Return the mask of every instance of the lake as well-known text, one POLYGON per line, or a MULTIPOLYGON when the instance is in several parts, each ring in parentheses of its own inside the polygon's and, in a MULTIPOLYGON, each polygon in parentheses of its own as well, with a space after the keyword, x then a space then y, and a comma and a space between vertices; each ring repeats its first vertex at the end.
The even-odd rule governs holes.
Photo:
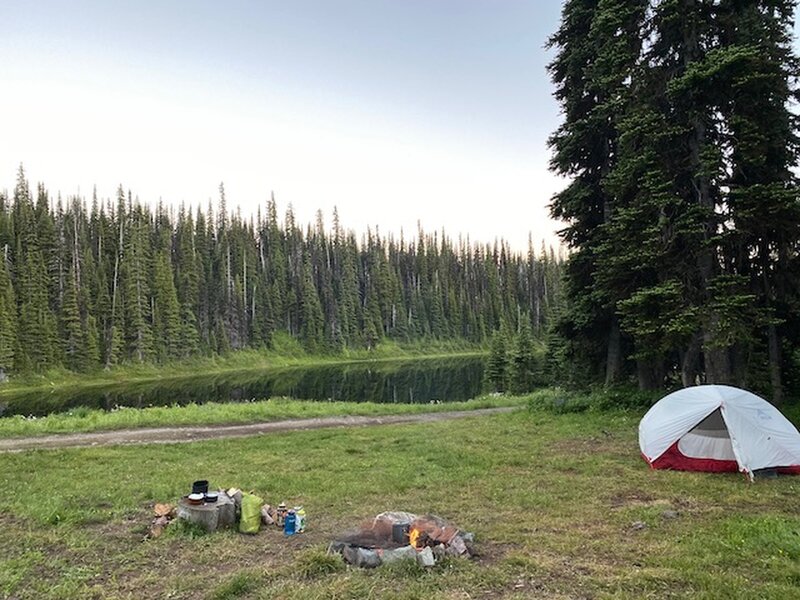
POLYGON ((51 391, 36 390, 0 396, 0 415, 6 416, 18 414, 40 416, 81 407, 108 410, 123 406, 138 407, 214 402, 244 402, 282 396, 305 400, 394 403, 421 403, 463 401, 479 396, 484 390, 484 357, 457 357, 445 359, 426 359, 391 362, 356 363, 266 370, 261 372, 251 370, 210 376, 195 376, 127 384, 121 383, 80 388, 56 388, 51 391))

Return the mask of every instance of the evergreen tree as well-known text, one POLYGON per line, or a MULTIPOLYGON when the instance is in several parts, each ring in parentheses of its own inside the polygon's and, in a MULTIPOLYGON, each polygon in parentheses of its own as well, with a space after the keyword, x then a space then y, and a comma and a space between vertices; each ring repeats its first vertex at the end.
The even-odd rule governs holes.
POLYGON ((307 256, 303 262, 303 284, 301 294, 301 314, 300 337, 306 349, 311 352, 319 350, 323 342, 323 314, 319 298, 314 284, 310 260, 307 256))
POLYGON ((20 370, 41 370, 55 363, 57 341, 55 322, 48 295, 48 278, 44 258, 39 244, 35 211, 23 170, 20 166, 14 194, 14 208, 16 223, 16 255, 17 272, 16 294, 19 308, 17 329, 18 349, 15 353, 15 365, 20 370))
POLYGON ((77 283, 74 278, 72 270, 70 272, 65 289, 62 316, 62 327, 64 338, 65 367, 79 372, 86 366, 82 364, 80 353, 83 342, 83 331, 81 325, 78 301, 77 283))
POLYGON ((552 200, 551 215, 568 222, 561 234, 564 241, 573 249, 566 271, 566 307, 561 316, 563 330, 570 335, 566 340, 575 340, 568 351, 576 369, 586 372, 597 372, 597 365, 605 365, 604 379, 607 384, 615 383, 623 374, 623 341, 615 308, 616 290, 599 285, 596 279, 599 248, 606 236, 604 225, 610 221, 615 210, 615 199, 606 188, 605 182, 615 167, 619 125, 618 117, 630 99, 629 82, 642 42, 640 29, 648 3, 643 0, 568 0, 564 5, 560 30, 550 39, 550 45, 559 51, 549 68, 556 87, 556 96, 564 113, 564 122, 549 142, 553 150, 552 168, 559 174, 572 177, 571 183, 552 200))
MULTIPOLYGON (((558 326, 570 358, 580 357, 607 342, 606 383, 609 379, 615 329, 601 324, 609 313, 619 326, 621 349, 630 344, 641 388, 661 387, 671 372, 679 372, 684 386, 700 381, 746 384, 771 391, 775 401, 781 400, 784 367, 782 334, 795 341, 792 327, 784 327, 793 301, 791 270, 800 234, 796 181, 791 168, 797 161, 797 123, 790 110, 798 64, 791 47, 792 2, 701 2, 686 0, 653 3, 576 1, 565 4, 561 28, 552 41, 560 51, 551 68, 565 115, 564 126, 553 136, 554 168, 574 181, 553 203, 553 214, 569 220, 564 239, 574 248, 567 266, 566 310, 558 326), (769 380, 761 383, 752 356, 768 356, 769 380)), ((600 362, 597 354, 587 364, 600 362)))
POLYGON ((149 237, 149 224, 146 219, 141 206, 137 205, 129 211, 130 218, 126 243, 121 268, 121 287, 123 292, 124 308, 125 340, 127 348, 126 357, 135 362, 147 362, 153 359, 153 344, 151 314, 151 300, 149 279, 150 267, 150 247, 147 241, 149 237))
POLYGON ((538 380, 538 368, 529 316, 525 315, 520 321, 520 325, 514 340, 508 367, 508 387, 510 392, 516 394, 529 392, 533 390, 538 380))
POLYGON ((354 232, 343 229, 335 212, 332 232, 326 230, 321 216, 303 232, 289 207, 284 225, 277 222, 275 201, 271 198, 264 218, 244 219, 240 212, 178 209, 177 214, 160 204, 151 210, 118 187, 116 198, 102 201, 94 193, 89 206, 80 198, 51 202, 45 186, 39 185, 36 204, 32 199, 22 170, 12 201, 0 192, 0 244, 4 257, 0 312, 2 361, 13 361, 14 371, 41 370, 62 362, 69 370, 84 371, 129 362, 167 361, 200 352, 210 354, 268 346, 276 330, 299 338, 310 351, 359 346, 374 348, 382 339, 417 340, 432 336, 443 339, 462 338, 479 343, 486 341, 488 324, 516 318, 520 306, 549 306, 549 287, 558 284, 559 261, 541 272, 530 269, 525 256, 515 254, 503 240, 498 242, 495 253, 460 239, 455 245, 444 231, 429 235, 420 227, 417 242, 409 243, 369 230, 360 244, 354 232))
POLYGON ((8 262, 8 245, 0 247, 0 380, 13 368, 15 349, 17 345, 16 329, 16 302, 8 262))
POLYGON ((169 258, 165 251, 160 251, 156 257, 154 266, 153 287, 153 333, 156 344, 157 356, 163 362, 181 355, 183 351, 181 347, 182 331, 180 316, 180 310, 169 258))
POLYGON ((502 392, 506 391, 508 383, 508 369, 509 363, 508 348, 509 340, 507 331, 505 327, 502 327, 493 333, 491 340, 490 351, 489 357, 486 366, 486 379, 494 391, 498 392, 502 392))

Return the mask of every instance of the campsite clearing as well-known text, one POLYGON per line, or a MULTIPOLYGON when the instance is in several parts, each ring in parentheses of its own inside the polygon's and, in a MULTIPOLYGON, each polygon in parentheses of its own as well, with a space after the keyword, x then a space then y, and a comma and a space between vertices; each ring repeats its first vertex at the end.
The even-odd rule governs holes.
POLYGON ((791 476, 749 484, 742 475, 651 471, 638 455, 637 424, 642 412, 559 414, 523 411, 447 422, 283 433, 264 437, 204 441, 191 444, 36 451, 0 456, 0 520, 6 544, 0 562, 0 596, 23 598, 136 598, 140 597, 279 598, 363 597, 368 598, 637 598, 648 597, 739 598, 795 598, 800 581, 800 512, 796 503, 800 479, 791 476), (482 555, 475 561, 452 561, 428 571, 402 564, 370 571, 348 569, 323 554, 328 541, 346 525, 389 508, 439 514, 475 532, 482 555), (254 490, 275 501, 303 504, 308 512, 308 533, 287 539, 274 530, 248 537, 229 532, 206 535, 173 525, 158 540, 143 540, 155 501, 174 501, 194 479, 202 476, 216 485, 233 485, 254 490))

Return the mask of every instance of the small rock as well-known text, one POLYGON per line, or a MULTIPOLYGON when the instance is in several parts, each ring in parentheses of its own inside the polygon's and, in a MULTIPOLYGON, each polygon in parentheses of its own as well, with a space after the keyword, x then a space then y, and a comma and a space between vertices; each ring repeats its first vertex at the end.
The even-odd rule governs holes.
POLYGON ((382 562, 386 564, 400 560, 415 560, 417 555, 416 551, 412 546, 408 545, 397 549, 384 550, 382 554, 382 562))
POLYGON ((435 563, 435 559, 431 548, 427 547, 420 551, 417 555, 417 560, 418 564, 422 567, 432 567, 435 563))
POLYGON ((647 524, 645 522, 641 521, 637 521, 633 523, 632 522, 631 528, 632 530, 637 531, 643 530, 647 528, 647 524))
POLYGON ((675 519, 679 517, 680 516, 678 512, 674 510, 666 510, 662 512, 662 518, 667 519, 675 519))
POLYGON ((334 541, 330 543, 330 544, 327 550, 328 555, 337 554, 342 554, 345 547, 345 543, 340 541, 334 541))
POLYGON ((453 550, 456 555, 463 555, 467 553, 467 547, 463 539, 459 535, 455 535, 452 539, 448 548, 453 550))
POLYGON ((446 556, 446 548, 444 544, 438 544, 433 547, 432 551, 434 555, 435 561, 443 560, 446 556))

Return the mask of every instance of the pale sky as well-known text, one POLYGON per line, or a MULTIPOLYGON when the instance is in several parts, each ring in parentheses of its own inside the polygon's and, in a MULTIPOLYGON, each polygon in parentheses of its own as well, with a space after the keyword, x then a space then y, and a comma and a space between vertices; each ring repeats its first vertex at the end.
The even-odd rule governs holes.
POLYGON ((320 208, 330 224, 333 207, 337 205, 343 225, 361 232, 369 226, 414 237, 418 219, 428 232, 444 227, 451 236, 469 235, 473 241, 488 242, 501 236, 523 250, 529 235, 552 242, 557 224, 548 219, 546 205, 563 183, 548 172, 546 139, 558 124, 558 111, 544 66, 550 58, 542 46, 558 25, 560 2, 524 0, 319 0, 208 2, 0 1, 0 189, 13 190, 18 164, 23 163, 32 184, 42 181, 53 194, 90 196, 95 184, 101 198, 113 197, 119 183, 146 202, 205 204, 217 200, 218 184, 224 181, 229 208, 239 204, 245 214, 254 212, 274 190, 281 213, 291 202, 300 223, 311 222, 320 208))

